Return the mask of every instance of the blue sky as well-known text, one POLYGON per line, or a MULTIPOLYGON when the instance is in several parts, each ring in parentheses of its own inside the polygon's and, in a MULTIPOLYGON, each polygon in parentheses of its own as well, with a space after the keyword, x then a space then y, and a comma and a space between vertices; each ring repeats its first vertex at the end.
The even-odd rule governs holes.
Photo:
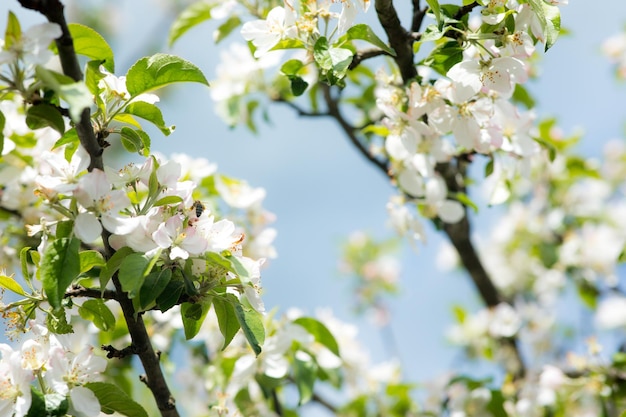
MULTIPOLYGON (((267 190, 266 207, 277 215, 276 227, 279 233, 276 244, 280 256, 263 273, 266 307, 284 309, 294 306, 311 313, 318 307, 332 307, 340 318, 358 323, 362 342, 378 361, 386 355, 379 335, 367 320, 355 318, 351 312, 352 302, 347 283, 336 273, 340 242, 351 232, 360 229, 381 237, 390 236, 384 204, 393 192, 385 178, 358 155, 331 120, 299 118, 287 108, 276 106, 270 110, 272 126, 262 125, 256 137, 241 127, 231 131, 215 115, 208 91, 195 85, 182 85, 174 89, 162 106, 166 122, 177 126, 176 132, 167 138, 156 135, 152 138, 153 148, 163 153, 182 152, 204 157, 218 164, 220 172, 244 179, 267 190)), ((538 116, 556 115, 565 131, 583 128, 586 133, 581 149, 589 155, 599 155, 602 143, 609 139, 622 136, 626 110, 624 103, 625 86, 614 83, 610 66, 599 50, 601 41, 621 29, 626 19, 626 10, 618 0, 594 3, 577 1, 561 8, 563 24, 573 33, 559 40, 541 61, 541 81, 528 85, 539 101, 538 116)), ((477 298, 466 277, 459 273, 444 274, 436 270, 434 263, 441 240, 434 230, 428 229, 428 246, 420 246, 418 253, 408 248, 402 252, 402 294, 392 300, 393 327, 404 369, 410 378, 423 380, 459 364, 456 350, 446 345, 443 333, 452 320, 451 307, 453 303, 477 306, 477 298)), ((137 58, 146 44, 164 45, 168 27, 162 9, 148 5, 150 1, 126 2, 117 22, 122 31, 121 42, 111 42, 117 57, 119 76, 137 58)), ((208 25, 191 31, 172 51, 195 63, 211 78, 219 55, 219 48, 211 43, 211 30, 208 25)), ((35 13, 20 11, 17 1, 4 1, 0 6, 0 27, 4 27, 7 8, 18 12, 24 27, 41 20, 35 13)), ((475 235, 487 236, 493 214, 488 209, 478 214, 474 228, 475 235)))

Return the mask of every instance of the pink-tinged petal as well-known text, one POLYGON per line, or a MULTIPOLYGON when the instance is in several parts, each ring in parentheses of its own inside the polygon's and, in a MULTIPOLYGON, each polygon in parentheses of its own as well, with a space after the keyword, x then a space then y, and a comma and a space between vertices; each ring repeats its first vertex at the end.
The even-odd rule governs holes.
POLYGON ((465 213, 463 206, 457 201, 449 200, 445 200, 440 206, 438 210, 438 215, 444 222, 449 223, 456 223, 464 217, 465 213))
POLYGON ((73 414, 79 417, 95 417, 99 416, 101 409, 100 403, 94 393, 87 388, 80 386, 70 389, 70 401, 73 414))
POLYGON ((181 247, 190 253, 195 255, 200 254, 206 252, 208 245, 206 238, 199 233, 196 228, 190 227, 185 230, 185 236, 183 240, 180 244, 181 247))
POLYGON ((74 232, 80 240, 86 243, 91 243, 98 239, 101 235, 102 231, 102 227, 100 223, 96 217, 91 213, 85 212, 87 213, 80 213, 76 218, 74 222, 74 232))

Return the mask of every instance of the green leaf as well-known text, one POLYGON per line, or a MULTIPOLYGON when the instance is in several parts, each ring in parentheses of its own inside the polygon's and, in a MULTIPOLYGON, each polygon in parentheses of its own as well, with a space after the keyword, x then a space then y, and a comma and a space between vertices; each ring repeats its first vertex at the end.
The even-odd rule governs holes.
POLYGON ((313 53, 314 58, 315 62, 319 65, 319 67, 326 70, 330 70, 332 67, 332 62, 328 53, 329 46, 328 41, 325 37, 321 36, 316 42, 314 46, 313 53))
POLYGON ((100 403, 102 412, 109 414, 116 412, 129 417, 148 417, 148 415, 141 405, 132 400, 125 392, 115 385, 104 382, 92 382, 84 384, 84 386, 92 391, 95 395, 100 403))
POLYGON ((168 44, 171 48, 175 42, 185 33, 197 25, 207 20, 211 19, 211 9, 218 3, 209 3, 202 1, 193 3, 180 14, 171 26, 168 37, 168 44))
POLYGON ((80 55, 84 55, 91 59, 101 61, 101 63, 107 71, 114 73, 115 69, 114 60, 114 55, 112 49, 101 35, 90 27, 75 23, 70 23, 68 26, 71 35, 73 39, 75 52, 80 55))
POLYGON ((474 211, 476 214, 479 210, 479 209, 476 203, 466 194, 461 192, 456 192, 455 196, 459 202, 466 206, 471 207, 474 211))
POLYGON ((536 15, 542 27, 545 38, 545 51, 552 47, 559 35, 560 31, 560 11, 558 7, 550 4, 542 0, 527 0, 536 15))
POLYGON ((238 303, 234 305, 236 317, 249 344, 257 356, 261 353, 261 346, 264 342, 265 338, 265 331, 262 320, 262 315, 254 309, 249 309, 245 308, 240 304, 238 303))
POLYGON ((141 253, 132 253, 123 259, 119 268, 119 273, 118 277, 122 287, 123 291, 128 293, 128 297, 131 299, 135 298, 138 294, 144 281, 144 279, 150 272, 152 265, 151 260, 141 253))
POLYGON ((53 147, 53 149, 59 148, 60 147, 64 145, 78 144, 79 140, 78 135, 75 128, 72 128, 63 134, 63 135, 60 139, 56 141, 53 147))
POLYGON ((443 22, 442 18, 441 11, 439 4, 437 0, 426 0, 427 5, 428 4, 431 11, 434 15, 436 19, 439 30, 441 30, 443 22))
POLYGON ((391 48, 375 34, 373 30, 369 26, 365 24, 357 24, 349 29, 346 33, 347 39, 352 40, 358 39, 363 40, 378 47, 392 56, 396 56, 395 51, 391 48))
POLYGON ((527 89, 520 84, 516 84, 515 87, 512 98, 513 102, 523 104, 527 109, 531 109, 535 107, 536 103, 534 99, 530 94, 527 89))
POLYGON ((184 283, 179 280, 171 280, 168 284, 163 292, 158 296, 156 300, 159 310, 163 312, 168 310, 178 303, 180 297, 184 289, 184 283))
POLYGON ((126 85, 131 97, 157 89, 176 82, 197 82, 208 86, 208 82, 200 69, 193 64, 179 57, 161 53, 152 56, 142 58, 135 63, 128 71, 126 75, 126 85))
POLYGON ((125 258, 135 252, 130 248, 125 246, 117 250, 110 259, 109 259, 101 270, 99 279, 100 281, 100 287, 104 289, 114 274, 119 270, 120 266, 125 258))
POLYGON ((80 269, 80 273, 84 273, 90 270, 95 267, 102 267, 106 265, 106 262, 100 252, 93 250, 87 250, 79 253, 80 269))
POLYGON ((308 317, 300 317, 293 322, 303 327, 314 337, 316 341, 324 346, 337 356, 340 357, 339 347, 335 338, 325 325, 316 319, 308 317))
POLYGON ((96 60, 91 61, 87 62, 85 72, 85 83, 90 91, 95 97, 99 107, 104 107, 102 100, 98 95, 101 89, 99 86, 99 82, 106 76, 101 71, 100 66, 102 61, 96 60))
POLYGON ((141 101, 137 101, 128 105, 124 110, 124 112, 139 117, 152 123, 166 136, 170 135, 176 127, 172 126, 166 126, 160 109, 153 104, 141 101))
POLYGON ((150 139, 146 132, 142 130, 138 129, 133 129, 125 126, 121 128, 120 133, 121 140, 122 144, 127 151, 133 153, 137 153, 143 156, 148 156, 150 151, 150 139))
MULTIPOLYGON (((230 300, 219 297, 215 297, 211 300, 217 317, 220 330, 224 338, 224 343, 222 349, 223 350, 229 345, 241 327, 237 319, 235 309, 232 302, 230 300)), ((226 297, 230 296, 237 301, 233 294, 228 294, 226 297)))
POLYGON ((343 78, 348 69, 354 55, 354 54, 351 50, 343 48, 330 48, 328 51, 332 65, 332 68, 335 76, 339 78, 343 78))
POLYGON ((181 304, 181 318, 182 318, 185 336, 187 340, 192 339, 198 333, 211 305, 209 302, 191 303, 186 302, 181 304))
POLYGON ((301 61, 297 59, 290 59, 283 64, 280 69, 281 72, 286 75, 297 75, 298 72, 304 67, 304 63, 301 61))
POLYGON ((46 127, 51 127, 62 135, 65 133, 65 124, 63 118, 60 113, 55 107, 45 103, 41 103, 28 108, 26 115, 26 124, 30 129, 34 130, 46 127))
POLYGON ((4 49, 10 49, 12 45, 19 42, 22 36, 21 27, 19 21, 13 12, 9 11, 7 22, 7 26, 5 30, 4 45, 4 49))
POLYGON ((60 308, 67 288, 80 273, 80 260, 79 256, 80 240, 73 238, 61 238, 55 240, 48 245, 44 252, 40 268, 40 272, 44 291, 51 306, 55 309, 60 308))
POLYGON ((69 105, 69 109, 71 120, 78 123, 81 114, 85 108, 89 108, 93 102, 93 96, 84 82, 77 82, 66 76, 47 69, 41 66, 37 66, 35 70, 37 77, 41 80, 44 85, 52 90, 69 105))
POLYGON ((156 201, 153 205, 153 207, 168 205, 179 204, 183 202, 182 198, 178 196, 166 196, 156 201))
MULTIPOLYGON (((299 395, 299 405, 307 403, 313 397, 313 389, 316 378, 317 370, 317 366, 309 355, 308 360, 302 359, 297 353, 294 362, 294 379, 295 379, 299 395)), ((301 351, 299 355, 308 355, 301 351)))
POLYGON ((4 275, 0 275, 0 287, 11 291, 19 295, 23 296, 27 295, 23 289, 20 285, 13 277, 4 275))
POLYGON ((102 299, 91 299, 84 302, 78 309, 79 315, 84 319, 91 322, 99 329, 103 331, 108 331, 115 328, 115 317, 108 307, 106 305, 102 299))
POLYGON ((29 251, 32 249, 29 247, 25 247, 20 250, 20 261, 22 276, 25 280, 30 288, 33 289, 31 281, 31 274, 28 267, 28 261, 29 251))
MULTIPOLYGON (((2 132, 5 126, 6 122, 6 118, 2 112, 0 110, 0 132, 2 132)), ((0 154, 1 156, 3 151, 4 145, 4 135, 2 134, 0 134, 0 154)))
POLYGON ((238 28, 241 24, 241 19, 237 16, 232 16, 219 26, 214 33, 214 42, 217 44, 227 37, 234 29, 238 28))
POLYGON ((31 393, 31 404, 26 417, 37 417, 46 416, 46 409, 45 398, 43 394, 39 390, 32 386, 30 387, 31 393))
POLYGON ((140 292, 140 304, 143 309, 147 308, 150 304, 154 302, 157 298, 165 289, 171 280, 172 274, 171 269, 165 269, 153 272, 147 275, 144 282, 141 287, 140 292))
POLYGON ((73 333, 73 327, 67 323, 67 318, 65 312, 63 308, 60 308, 49 311, 46 317, 46 325, 49 330, 57 334, 64 334, 73 333))
POLYGON ((206 256, 207 261, 215 265, 222 267, 231 272, 244 279, 245 280, 249 280, 249 275, 248 271, 238 259, 234 256, 229 255, 227 256, 218 253, 212 252, 208 252, 206 256))
POLYGON ((298 76, 288 76, 290 83, 291 90, 293 95, 297 97, 301 95, 305 92, 309 85, 305 80, 298 76))

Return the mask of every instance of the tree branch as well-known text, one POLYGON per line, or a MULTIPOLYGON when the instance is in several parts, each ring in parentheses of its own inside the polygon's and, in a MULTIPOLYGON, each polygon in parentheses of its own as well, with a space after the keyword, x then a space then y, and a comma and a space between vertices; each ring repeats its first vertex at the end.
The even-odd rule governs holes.
POLYGON ((382 171, 388 176, 389 166, 388 161, 382 161, 374 157, 361 142, 355 133, 355 128, 347 122, 347 121, 340 112, 337 100, 333 98, 330 92, 330 86, 320 82, 320 86, 328 109, 328 114, 337 121, 344 132, 347 135, 351 142, 364 157, 382 171))
MULTIPOLYGON (((62 31, 62 36, 55 40, 64 74, 76 81, 80 81, 84 78, 74 49, 73 42, 64 14, 64 5, 58 0, 18 0, 23 7, 29 9, 37 11, 44 15, 49 22, 58 24, 62 31)), ((91 123, 90 113, 90 109, 86 107, 81 114, 80 120, 75 126, 81 144, 91 157, 89 171, 95 168, 103 169, 102 157, 103 149, 97 139, 91 123)))
POLYGON ((352 61, 349 66, 349 70, 355 69, 360 63, 364 61, 378 56, 385 55, 389 56, 391 54, 381 49, 374 48, 360 51, 359 51, 354 55, 352 61))
MULTIPOLYGON (((122 309, 133 345, 141 361, 146 373, 146 383, 152 392, 158 407, 163 417, 178 417, 174 399, 168 387, 161 369, 158 355, 154 350, 151 344, 150 339, 141 316, 137 314, 131 301, 123 290, 116 272, 112 279, 116 289, 118 301, 122 309)), ((58 50, 64 74, 79 82, 83 77, 73 45, 73 41, 64 16, 64 5, 58 0, 18 0, 23 7, 40 12, 52 23, 58 24, 62 30, 62 36, 56 40, 58 50)), ((103 149, 96 137, 91 121, 89 108, 86 108, 81 114, 80 122, 75 127, 81 143, 91 157, 91 162, 88 170, 103 169, 102 153, 103 149)), ((111 234, 103 228, 102 238, 104 243, 107 260, 116 252, 110 247, 108 240, 111 234)))
POLYGON ((375 8, 380 22, 387 35, 390 45, 396 52, 394 59, 398 66, 404 83, 407 84, 409 81, 417 76, 417 71, 414 64, 414 58, 412 46, 413 40, 410 34, 401 25, 399 18, 391 0, 375 0, 375 8))
POLYGON ((107 290, 103 291, 99 289, 87 288, 79 285, 75 285, 65 292, 65 297, 72 297, 70 298, 79 297, 96 298, 100 299, 111 300, 111 299, 116 300, 118 299, 118 295, 115 291, 107 290))
POLYGON ((413 0, 413 16, 411 28, 411 32, 419 32, 421 28, 422 23, 428 9, 429 8, 420 9, 420 0, 413 0))

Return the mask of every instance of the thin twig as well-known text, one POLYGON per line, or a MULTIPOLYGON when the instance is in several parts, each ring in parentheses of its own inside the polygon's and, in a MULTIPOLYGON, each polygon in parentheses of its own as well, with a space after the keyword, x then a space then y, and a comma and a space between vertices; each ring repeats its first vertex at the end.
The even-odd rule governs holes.
POLYGON ((329 116, 329 112, 313 112, 305 110, 293 102, 289 100, 280 97, 278 98, 274 98, 273 101, 284 104, 289 107, 296 112, 298 116, 309 117, 325 117, 329 116))
POLYGON ((369 59, 380 56, 384 55, 391 56, 389 53, 381 49, 376 48, 372 48, 366 50, 358 51, 353 57, 352 61, 349 66, 349 70, 353 70, 362 62, 369 59))
POLYGON ((382 161, 378 159, 367 150, 367 149, 361 142, 355 133, 355 128, 344 118, 339 109, 338 100, 332 97, 329 86, 320 82, 320 87, 322 91, 328 110, 329 115, 337 121, 345 134, 347 135, 351 142, 363 156, 387 175, 389 170, 389 163, 386 161, 382 161))
POLYGON ((420 7, 420 0, 413 0, 413 17, 411 27, 411 32, 419 32, 421 28, 422 23, 428 9, 426 7, 422 9, 420 7))
POLYGON ((85 297, 88 298, 95 298, 109 300, 118 300, 118 295, 115 291, 109 290, 105 290, 103 291, 99 289, 88 288, 78 285, 76 285, 67 290, 64 297, 73 298, 85 297))

